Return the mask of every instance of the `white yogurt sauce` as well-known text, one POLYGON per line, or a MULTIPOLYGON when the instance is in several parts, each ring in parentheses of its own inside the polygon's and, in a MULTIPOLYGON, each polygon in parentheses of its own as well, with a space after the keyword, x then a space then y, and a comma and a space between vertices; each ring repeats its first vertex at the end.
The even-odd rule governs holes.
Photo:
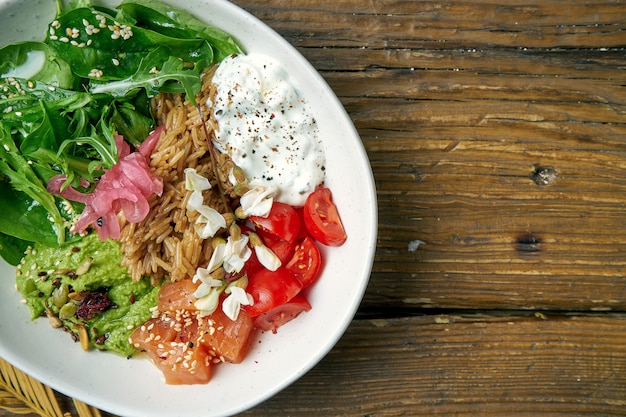
POLYGON ((302 206, 306 198, 324 179, 325 158, 316 122, 307 103, 298 93, 287 72, 280 64, 261 54, 229 56, 221 62, 213 78, 217 90, 213 105, 219 130, 216 134, 216 146, 223 152, 228 152, 236 164, 244 170, 252 185, 275 186, 278 190, 275 200, 295 206, 302 206))

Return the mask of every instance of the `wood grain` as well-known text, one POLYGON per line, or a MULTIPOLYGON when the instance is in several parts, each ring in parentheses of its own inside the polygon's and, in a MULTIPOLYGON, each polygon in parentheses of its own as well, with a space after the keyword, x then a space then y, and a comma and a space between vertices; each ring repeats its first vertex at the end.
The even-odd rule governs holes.
POLYGON ((405 308, 437 308, 536 309, 594 311, 624 309, 623 280, 626 225, 624 218, 626 150, 626 71, 624 23, 618 16, 626 10, 623 3, 591 2, 419 2, 397 1, 370 2, 348 1, 302 1, 289 8, 285 2, 237 2, 278 30, 317 67, 341 100, 358 129, 372 164, 379 197, 379 242, 371 283, 361 308, 372 312, 395 305, 405 308), (408 250, 410 241, 425 241, 415 253, 408 250), (540 175, 549 171, 548 181, 540 175))
POLYGON ((409 416, 538 416, 624 415, 626 392, 626 259, 626 8, 626 2, 566 0, 529 1, 289 0, 234 0, 282 35, 314 65, 340 99, 358 130, 371 163, 377 188, 379 215, 378 246, 370 282, 359 312, 344 337, 322 362, 292 386, 242 416, 409 416))
POLYGON ((477 416, 525 416, 622 415, 626 394, 626 317, 622 315, 601 316, 489 315, 433 315, 395 319, 365 320, 354 322, 336 348, 315 368, 286 390, 242 416, 284 415, 297 416, 323 415, 328 416, 477 416))

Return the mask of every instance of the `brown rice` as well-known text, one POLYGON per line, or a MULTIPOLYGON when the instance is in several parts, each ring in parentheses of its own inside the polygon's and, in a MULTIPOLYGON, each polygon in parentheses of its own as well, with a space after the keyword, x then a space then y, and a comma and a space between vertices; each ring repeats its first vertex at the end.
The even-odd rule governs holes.
POLYGON ((212 239, 202 239, 197 235, 194 225, 199 213, 185 209, 191 192, 185 189, 185 168, 193 168, 211 181, 212 189, 204 192, 204 202, 222 213, 232 213, 236 200, 227 176, 232 164, 227 155, 216 153, 218 169, 214 169, 207 136, 212 137, 217 127, 210 108, 206 107, 207 99, 214 95, 214 85, 210 82, 213 72, 205 73, 202 91, 195 100, 200 107, 195 106, 181 94, 160 94, 154 98, 152 104, 158 124, 166 126, 151 156, 151 170, 163 179, 164 187, 162 196, 150 198, 150 212, 142 222, 135 224, 125 223, 120 232, 123 256, 122 264, 127 267, 135 282, 144 276, 149 276, 155 285, 163 279, 174 281, 192 277, 199 266, 206 266, 212 252, 212 239))

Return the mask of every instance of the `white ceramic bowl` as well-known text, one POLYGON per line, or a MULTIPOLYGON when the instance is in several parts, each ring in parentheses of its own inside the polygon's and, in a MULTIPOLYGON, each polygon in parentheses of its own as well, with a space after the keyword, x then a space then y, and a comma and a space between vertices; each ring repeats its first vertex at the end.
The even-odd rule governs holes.
MULTIPOLYGON (((377 221, 377 206, 374 182, 368 159, 354 126, 335 95, 317 72, 292 46, 262 22, 233 4, 218 0, 184 0, 175 4, 209 23, 228 31, 238 39, 246 50, 267 54, 285 65, 315 112, 327 158, 327 185, 331 188, 348 234, 348 241, 341 247, 324 249, 325 267, 322 276, 310 293, 311 311, 301 315, 293 322, 279 329, 278 334, 263 334, 242 364, 234 365, 224 364, 217 366, 210 384, 195 386, 169 386, 163 383, 160 372, 146 359, 138 358, 128 360, 109 353, 85 352, 63 332, 52 329, 46 320, 30 321, 28 312, 14 286, 14 269, 2 261, 0 268, 0 356, 22 370, 62 393, 117 415, 144 417, 158 416, 203 417, 229 415, 251 408, 285 388, 315 366, 333 347, 349 325, 361 301, 370 275, 376 243, 377 221)), ((54 13, 54 0, 0 0, 0 45, 22 40, 41 40, 54 13)))

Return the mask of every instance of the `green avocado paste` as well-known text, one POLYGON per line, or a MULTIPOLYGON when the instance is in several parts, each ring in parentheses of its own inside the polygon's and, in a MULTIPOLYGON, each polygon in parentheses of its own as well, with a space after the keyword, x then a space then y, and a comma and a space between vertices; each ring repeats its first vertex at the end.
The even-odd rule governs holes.
POLYGON ((122 257, 119 242, 112 240, 102 241, 92 232, 79 240, 58 248, 52 248, 37 244, 28 250, 17 268, 17 288, 24 298, 33 318, 48 317, 52 326, 63 329, 85 348, 111 351, 127 357, 132 356, 137 350, 127 341, 133 330, 152 317, 152 308, 156 306, 159 288, 152 285, 147 277, 134 283, 126 268, 120 265, 122 257))

